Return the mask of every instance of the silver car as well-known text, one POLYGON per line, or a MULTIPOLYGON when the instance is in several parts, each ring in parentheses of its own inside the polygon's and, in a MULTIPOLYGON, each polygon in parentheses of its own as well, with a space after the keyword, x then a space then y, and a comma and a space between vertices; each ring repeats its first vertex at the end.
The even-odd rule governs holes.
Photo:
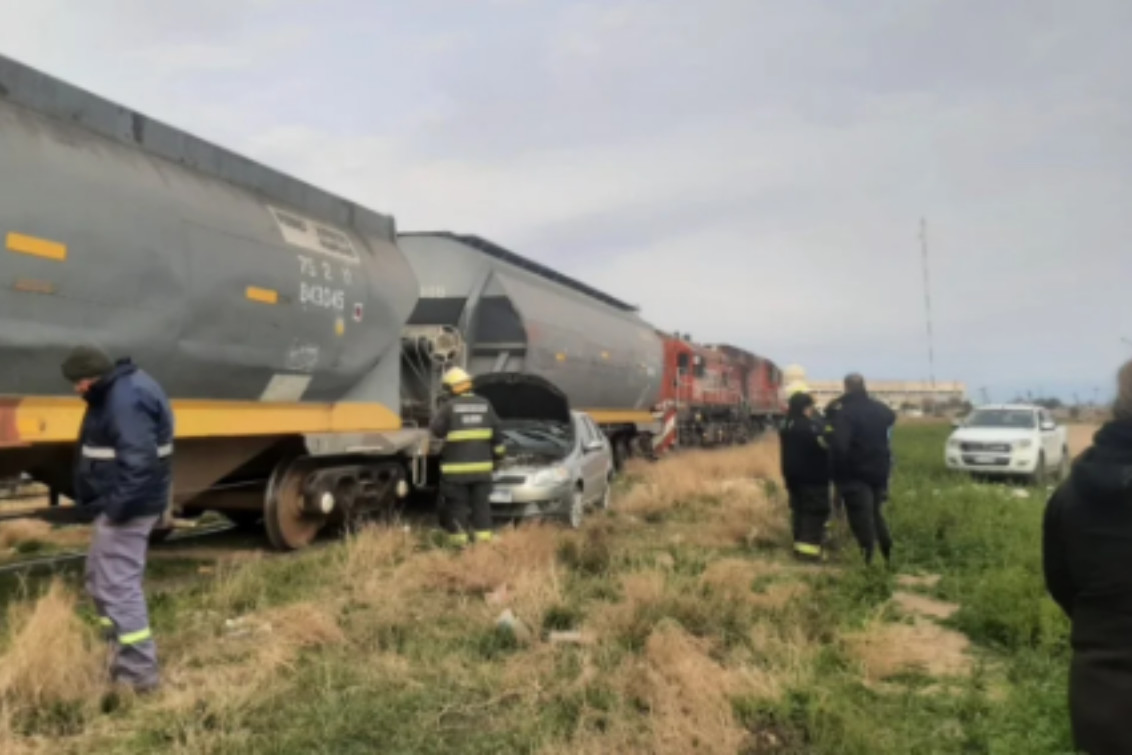
POLYGON ((475 378, 473 391, 491 402, 503 425, 507 454, 495 473, 491 497, 493 518, 498 521, 535 517, 562 519, 575 529, 581 525, 586 509, 592 506, 603 509, 609 507, 614 467, 610 442, 587 414, 570 409, 564 394, 545 379, 522 373, 492 373, 475 378))

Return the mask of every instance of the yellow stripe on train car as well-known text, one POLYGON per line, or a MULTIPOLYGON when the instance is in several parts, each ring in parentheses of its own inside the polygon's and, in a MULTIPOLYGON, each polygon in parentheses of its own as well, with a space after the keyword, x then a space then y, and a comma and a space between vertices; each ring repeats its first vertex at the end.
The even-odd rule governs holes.
MULTIPOLYGON (((401 417, 380 403, 281 403, 195 400, 172 400, 175 419, 175 438, 238 437, 331 433, 391 432, 402 428, 401 417)), ((61 397, 0 397, 0 446, 23 445, 34 443, 72 442, 77 439, 85 405, 80 399, 61 397)))

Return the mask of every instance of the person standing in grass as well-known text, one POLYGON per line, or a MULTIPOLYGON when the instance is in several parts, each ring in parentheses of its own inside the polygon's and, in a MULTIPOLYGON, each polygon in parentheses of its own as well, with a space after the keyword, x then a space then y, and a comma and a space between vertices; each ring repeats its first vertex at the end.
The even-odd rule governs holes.
POLYGON ((821 424, 816 416, 813 397, 802 386, 789 397, 787 417, 780 432, 782 473, 786 484, 792 516, 792 524, 795 556, 800 559, 816 561, 822 559, 826 523, 830 514, 830 475, 828 451, 821 424))
POLYGON ((889 437, 896 418, 891 408, 868 395, 864 378, 854 372, 844 379, 845 394, 831 404, 830 444, 835 485, 845 509, 851 530, 864 555, 866 562, 871 563, 878 545, 885 562, 890 562, 893 541, 882 511, 883 504, 887 501, 892 459, 889 437))
POLYGON ((126 357, 115 362, 99 347, 78 345, 62 363, 62 373, 88 405, 81 424, 79 462, 75 477, 75 502, 94 516, 92 539, 86 562, 86 588, 94 602, 101 625, 114 651, 110 670, 113 681, 143 692, 152 692, 159 684, 157 653, 149 623, 143 583, 149 535, 168 505, 171 493, 174 420, 169 401, 158 383, 126 357))
POLYGON ((1071 658, 1068 695, 1073 736, 1076 748, 1092 755, 1132 753, 1132 360, 1118 372, 1118 396, 1114 408, 1114 418, 1095 433, 1093 446, 1077 459, 1067 480, 1060 484, 1047 503, 1044 513, 1042 551, 1046 589, 1071 622, 1071 658))

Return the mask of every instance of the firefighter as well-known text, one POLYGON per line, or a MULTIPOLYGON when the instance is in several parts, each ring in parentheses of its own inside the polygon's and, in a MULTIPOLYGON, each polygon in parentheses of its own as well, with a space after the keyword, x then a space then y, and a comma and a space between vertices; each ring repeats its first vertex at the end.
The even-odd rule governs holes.
POLYGON ((792 518, 795 556, 802 560, 816 561, 824 559, 823 544, 826 523, 830 513, 830 473, 827 441, 823 436, 823 428, 815 410, 814 399, 803 387, 792 394, 788 401, 788 413, 780 434, 782 471, 788 492, 792 518))
POLYGON ((878 546, 886 562, 890 561, 893 541, 881 508, 887 499, 888 483, 891 466, 890 431, 895 422, 895 413, 886 405, 868 396, 863 376, 855 373, 844 378, 845 394, 830 405, 832 420, 828 424, 834 481, 849 521, 850 528, 867 562, 871 563, 878 546))
POLYGON ((472 377, 458 366, 447 371, 442 379, 442 386, 448 399, 431 423, 431 432, 445 441, 441 452, 439 518, 440 524, 448 532, 451 545, 464 546, 469 542, 469 531, 476 542, 489 542, 492 538, 490 498, 494 468, 505 452, 500 433, 500 423, 489 401, 472 393, 472 377))
POLYGON ((1044 511, 1042 548, 1044 577, 1047 590, 1071 622, 1070 645, 1072 649, 1068 679, 1071 728, 1076 750, 1097 755, 1104 753, 1132 753, 1132 545, 1132 361, 1122 367, 1118 376, 1118 397, 1113 408, 1113 418, 1095 434, 1093 445, 1077 459, 1067 480, 1061 483, 1049 500, 1044 511))
POLYGON ((114 363, 104 351, 94 346, 77 346, 62 363, 62 373, 87 403, 81 427, 78 468, 75 478, 75 501, 93 517, 93 534, 86 562, 85 586, 94 603, 103 630, 112 647, 111 680, 145 693, 154 690, 159 682, 158 663, 142 585, 150 532, 164 513, 170 498, 172 479, 173 417, 166 394, 154 379, 126 358, 114 363))

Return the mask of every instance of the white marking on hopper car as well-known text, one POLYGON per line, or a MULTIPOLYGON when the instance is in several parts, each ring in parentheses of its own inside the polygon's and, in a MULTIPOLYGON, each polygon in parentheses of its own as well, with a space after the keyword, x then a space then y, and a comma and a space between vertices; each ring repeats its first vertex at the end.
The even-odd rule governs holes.
POLYGON ((333 257, 350 264, 360 264, 357 252, 348 234, 344 231, 306 217, 289 210, 282 210, 270 205, 266 205, 286 243, 325 255, 333 257))
POLYGON ((323 308, 336 310, 340 312, 345 309, 345 291, 341 289, 335 289, 325 286, 301 281, 300 286, 300 303, 305 305, 309 303, 323 308))
POLYGON ((285 357, 285 369, 297 372, 313 372, 317 366, 320 354, 320 347, 316 344, 297 343, 291 346, 285 357))
POLYGON ((260 401, 269 402, 299 402, 313 378, 309 375, 274 374, 269 381, 260 397, 260 401))

